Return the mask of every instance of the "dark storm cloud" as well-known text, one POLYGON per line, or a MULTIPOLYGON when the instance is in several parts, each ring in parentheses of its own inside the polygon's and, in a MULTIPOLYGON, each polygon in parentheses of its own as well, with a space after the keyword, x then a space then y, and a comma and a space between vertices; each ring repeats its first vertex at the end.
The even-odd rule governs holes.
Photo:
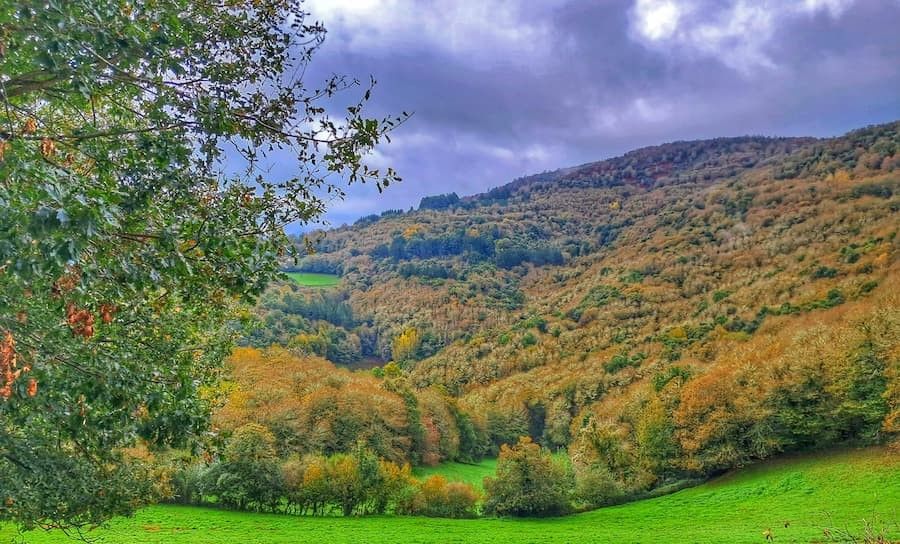
POLYGON ((372 187, 351 188, 347 201, 333 203, 328 219, 333 225, 388 208, 415 206, 423 195, 452 191, 467 194, 484 191, 519 176, 605 158, 633 148, 673 140, 744 134, 795 135, 834 135, 864 124, 890 121, 900 116, 900 64, 900 3, 895 0, 781 0, 770 2, 735 0, 510 1, 466 0, 439 2, 408 0, 309 0, 308 8, 329 27, 329 36, 306 76, 312 80, 335 71, 364 79, 373 73, 379 81, 369 110, 373 115, 415 111, 413 118, 396 132, 393 142, 372 158, 373 164, 395 166, 406 180, 379 197, 372 187))

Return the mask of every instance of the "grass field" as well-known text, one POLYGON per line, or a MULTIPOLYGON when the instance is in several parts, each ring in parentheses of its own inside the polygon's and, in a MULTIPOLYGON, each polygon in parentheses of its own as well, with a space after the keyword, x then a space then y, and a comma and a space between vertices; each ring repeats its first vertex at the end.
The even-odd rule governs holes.
MULTIPOLYGON (((900 540, 900 456, 883 449, 852 450, 781 459, 742 470, 697 487, 661 497, 562 518, 535 520, 449 520, 409 517, 319 518, 241 513, 191 507, 159 506, 144 509, 133 518, 115 520, 110 526, 90 536, 102 537, 104 543, 193 543, 358 543, 573 543, 596 542, 623 543, 714 543, 719 544, 766 543, 763 532, 771 529, 775 543, 825 542, 822 527, 848 528, 859 534, 865 518, 891 522, 888 536, 900 540)), ((60 533, 32 533, 27 540, 38 544, 68 542, 60 533)), ((0 532, 0 540, 15 536, 9 529, 0 532)), ((459 477, 474 477, 474 468, 459 477)))
POLYGON ((286 275, 298 284, 304 287, 323 288, 337 286, 340 282, 340 277, 336 275, 319 273, 295 272, 287 272, 286 275))
POLYGON ((414 476, 420 479, 424 479, 430 476, 437 474, 443 475, 449 481, 456 481, 469 483, 481 490, 483 478, 494 474, 496 470, 496 459, 484 459, 476 464, 456 463, 458 462, 443 463, 434 467, 416 467, 413 471, 414 476))

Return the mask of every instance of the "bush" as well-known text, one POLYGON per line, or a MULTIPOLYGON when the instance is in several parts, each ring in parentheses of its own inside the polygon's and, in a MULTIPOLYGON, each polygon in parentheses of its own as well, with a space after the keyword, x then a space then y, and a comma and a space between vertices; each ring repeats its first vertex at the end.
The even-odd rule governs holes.
POLYGON ((608 470, 600 466, 593 466, 579 472, 576 479, 575 494, 575 500, 587 507, 597 507, 615 502, 625 494, 620 485, 608 470))
POLYGON ((528 332, 521 338, 521 345, 523 348, 532 346, 537 344, 537 338, 532 332, 528 332))
POLYGON ((731 295, 731 292, 726 290, 719 290, 714 292, 712 297, 714 302, 719 302, 727 298, 731 295))
POLYGON ((405 513, 436 517, 459 518, 470 518, 477 516, 477 505, 481 498, 480 493, 470 484, 459 482, 448 482, 442 475, 434 475, 421 482, 417 483, 416 493, 402 510, 405 513))
POLYGON ((570 497, 573 487, 573 477, 568 467, 562 463, 554 459, 550 452, 536 444, 528 437, 522 437, 515 446, 502 445, 498 462, 496 476, 485 478, 484 482, 487 498, 484 507, 486 512, 502 516, 547 516, 563 514, 570 509, 570 497))
POLYGON ((814 270, 812 276, 815 279, 828 278, 832 278, 836 277, 838 273, 837 269, 825 266, 820 266, 814 270))

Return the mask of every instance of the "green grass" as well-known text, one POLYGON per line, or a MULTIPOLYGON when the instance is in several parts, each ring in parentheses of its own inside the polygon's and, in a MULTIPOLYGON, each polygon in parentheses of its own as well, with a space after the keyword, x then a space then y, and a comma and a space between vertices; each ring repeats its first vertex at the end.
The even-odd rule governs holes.
POLYGON ((497 459, 484 459, 475 464, 470 464, 454 462, 445 463, 432 467, 417 467, 413 469, 413 473, 416 478, 424 479, 430 476, 438 474, 443 476, 449 481, 453 481, 469 483, 482 490, 482 482, 484 477, 493 475, 496 470, 497 459))
POLYGON ((287 272, 286 275, 298 284, 304 287, 323 288, 337 286, 340 282, 340 277, 336 275, 319 273, 295 272, 287 272))
MULTIPOLYGON (((892 523, 889 535, 896 540, 900 533, 900 456, 882 448, 833 452, 783 459, 754 466, 708 483, 670 495, 562 518, 535 520, 449 520, 409 517, 319 518, 241 513, 193 507, 159 506, 144 509, 133 518, 116 520, 93 536, 102 536, 105 543, 198 543, 330 543, 454 542, 477 543, 572 543, 595 542, 624 543, 714 543, 719 544, 764 543, 763 531, 771 529, 777 543, 822 542, 822 526, 849 528, 859 534, 863 519, 872 519, 874 512, 892 523)), ((29 543, 67 543, 63 534, 38 532, 28 536, 29 543)), ((14 536, 12 530, 0 531, 0 540, 14 536)), ((474 469, 464 474, 472 477, 474 469)))

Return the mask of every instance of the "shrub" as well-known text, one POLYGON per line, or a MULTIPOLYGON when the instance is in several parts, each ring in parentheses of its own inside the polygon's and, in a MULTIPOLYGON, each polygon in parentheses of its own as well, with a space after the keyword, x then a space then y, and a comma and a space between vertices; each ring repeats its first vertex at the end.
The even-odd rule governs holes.
POLYGON ((827 278, 834 278, 838 273, 837 269, 825 266, 820 266, 814 270, 812 276, 814 279, 827 278))
POLYGON ((527 332, 521 339, 521 344, 522 348, 532 346, 537 344, 537 337, 533 334, 531 332, 527 332))
POLYGON ((573 477, 568 467, 553 458, 550 452, 536 444, 528 437, 522 437, 515 446, 502 445, 495 477, 488 477, 483 481, 487 496, 484 507, 486 512, 502 516, 546 516, 564 514, 570 507, 569 498, 573 488, 573 477))
POLYGON ((614 502, 625 494, 620 485, 608 470, 600 466, 593 466, 577 472, 575 489, 574 493, 576 501, 588 507, 597 507, 614 502))
POLYGON ((727 290, 719 290, 714 292, 712 297, 714 302, 719 302, 727 298, 731 295, 731 292, 727 290))
POLYGON ((442 475, 434 475, 417 484, 416 492, 411 501, 404 509, 406 513, 437 517, 460 518, 468 518, 477 516, 477 505, 481 498, 480 493, 470 484, 459 482, 448 482, 442 475))

